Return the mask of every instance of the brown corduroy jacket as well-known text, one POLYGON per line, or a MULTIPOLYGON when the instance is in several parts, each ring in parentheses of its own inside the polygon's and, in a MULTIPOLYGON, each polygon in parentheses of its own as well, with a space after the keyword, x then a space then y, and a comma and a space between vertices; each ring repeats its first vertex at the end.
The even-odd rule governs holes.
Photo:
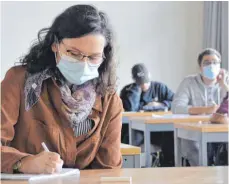
POLYGON ((43 151, 41 143, 45 142, 50 151, 59 153, 64 162, 64 167, 79 168, 79 169, 92 168, 98 169, 101 168, 120 168, 122 164, 121 152, 120 151, 121 127, 122 102, 117 94, 108 94, 103 97, 97 95, 96 100, 89 118, 94 121, 93 129, 88 133, 79 137, 75 137, 69 122, 66 120, 62 110, 62 105, 61 94, 58 86, 54 80, 50 78, 43 82, 41 95, 38 102, 28 111, 25 110, 24 86, 26 69, 21 66, 10 68, 1 84, 1 166, 1 172, 8 173, 12 173, 14 164, 24 157, 30 154, 34 155, 43 151))

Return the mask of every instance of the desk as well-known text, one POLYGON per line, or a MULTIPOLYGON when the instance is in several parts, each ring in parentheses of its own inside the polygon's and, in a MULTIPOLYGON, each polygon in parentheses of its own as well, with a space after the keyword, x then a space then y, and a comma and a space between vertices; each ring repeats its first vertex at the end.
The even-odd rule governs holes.
POLYGON ((193 124, 187 123, 189 124, 175 124, 174 139, 175 159, 175 165, 177 166, 181 166, 181 148, 182 150, 181 144, 181 140, 183 139, 195 141, 198 143, 199 147, 199 165, 206 166, 207 166, 207 143, 216 142, 228 142, 228 128, 229 128, 228 124, 217 124, 201 123, 193 124))
POLYGON ((140 168, 141 166, 140 162, 141 148, 139 147, 134 146, 125 144, 121 144, 121 151, 123 159, 123 166, 121 167, 126 168, 140 168))
POLYGON ((167 112, 161 111, 157 112, 123 112, 122 115, 122 125, 123 123, 122 130, 122 139, 123 143, 127 143, 128 144, 130 143, 129 138, 129 132, 128 134, 129 126, 129 121, 130 123, 129 119, 132 117, 152 117, 152 115, 159 115, 170 114, 173 112, 169 111, 167 112))
POLYGON ((158 115, 171 114, 171 111, 163 112, 165 111, 160 111, 158 112, 123 112, 122 115, 122 121, 123 127, 122 131, 123 135, 121 136, 125 136, 121 139, 125 142, 123 143, 127 143, 129 144, 128 131, 129 127, 129 119, 132 117, 152 117, 152 115, 158 115), (125 140, 125 141, 123 140, 124 138, 125 140))
POLYGON ((148 117, 146 116, 152 117, 152 115, 159 115, 172 114, 172 112, 170 111, 164 112, 166 111, 161 111, 157 112, 123 112, 122 115, 122 123, 125 124, 129 124, 129 118, 132 117, 148 117))
POLYGON ((150 132, 159 132, 174 131, 174 123, 196 123, 200 121, 204 122, 209 121, 210 117, 205 115, 199 116, 184 115, 173 114, 169 114, 158 117, 159 116, 153 117, 130 117, 129 128, 130 145, 135 145, 134 142, 135 134, 135 130, 139 130, 144 132, 144 136, 145 166, 149 168, 151 163, 150 158, 150 144, 151 146, 150 139, 150 132))
MULTIPOLYGON (((132 176, 132 184, 154 184, 152 183, 159 184, 194 184, 192 183, 201 184, 228 184, 228 167, 186 167, 184 168, 153 168, 131 169, 126 169, 102 170, 104 169, 96 170, 85 170, 81 171, 80 177, 80 181, 78 182, 75 180, 70 181, 66 181, 63 179, 54 182, 50 180, 41 184, 106 184, 100 182, 100 177, 105 176, 107 177, 112 176, 132 176)), ((28 184, 28 182, 3 181, 2 181, 2 184, 28 184)), ((122 182, 111 182, 108 184, 125 184, 122 182)))

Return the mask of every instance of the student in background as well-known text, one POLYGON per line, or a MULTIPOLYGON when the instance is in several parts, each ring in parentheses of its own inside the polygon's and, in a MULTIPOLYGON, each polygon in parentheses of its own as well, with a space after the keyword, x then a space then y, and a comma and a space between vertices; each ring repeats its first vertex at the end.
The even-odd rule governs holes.
POLYGON ((122 158, 120 148, 122 103, 119 97, 115 92, 116 80, 115 69, 113 57, 113 38, 111 29, 106 14, 89 5, 75 5, 67 9, 56 18, 50 28, 42 29, 39 33, 39 41, 33 45, 29 52, 21 61, 21 66, 17 66, 10 69, 7 73, 1 85, 1 172, 8 173, 55 173, 59 162, 63 161, 63 167, 84 169, 115 168, 120 168, 122 164, 122 158), (51 152, 44 152, 41 143, 44 141, 51 152))
MULTIPOLYGON (((161 111, 170 110, 171 106, 171 101, 172 103, 174 93, 164 84, 159 82, 153 81, 150 80, 150 74, 145 65, 141 63, 142 64, 136 64, 132 69, 132 76, 134 83, 128 85, 123 88, 120 95, 123 103, 123 107, 125 111, 161 111)), ((164 154, 166 164, 164 166, 173 165, 173 154, 172 156, 173 150, 173 134, 169 132, 165 133, 159 133, 151 133, 151 144, 156 145, 162 147, 162 151, 164 154)), ((143 146, 144 138, 142 132, 138 131, 136 134, 136 139, 135 141, 137 146, 143 146)), ((128 127, 123 124, 122 133, 122 143, 128 143, 128 127)))
MULTIPOLYGON (((211 114, 216 112, 220 104, 225 96, 227 91, 222 83, 223 82, 219 82, 223 74, 226 80, 226 84, 228 85, 228 76, 225 70, 220 68, 221 60, 221 56, 219 52, 211 48, 207 48, 200 53, 198 57, 198 63, 200 70, 199 74, 189 76, 184 79, 181 83, 174 97, 172 104, 172 112, 178 114, 189 114, 193 115, 206 114, 211 114)), ((186 151, 182 155, 187 158, 191 166, 196 166, 198 163, 198 145, 191 141, 183 140, 181 145, 184 146, 186 151)), ((209 157, 209 162, 212 162, 212 156, 209 157)))
POLYGON ((132 69, 132 77, 134 81, 134 83, 128 85, 123 88, 121 92, 120 96, 122 100, 124 109, 126 111, 141 111, 139 110, 148 111, 159 111, 170 110, 173 97, 174 93, 164 84, 159 82, 154 81, 150 81, 150 74, 145 65, 143 64, 136 64, 132 69))
POLYGON ((174 97, 172 104, 172 112, 178 114, 191 114, 195 115, 200 114, 210 114, 214 113, 218 109, 218 105, 219 105, 226 94, 226 90, 217 82, 217 76, 219 76, 222 71, 220 68, 221 60, 221 56, 219 52, 213 49, 207 48, 199 54, 198 58, 198 62, 200 73, 193 75, 187 76, 181 83, 174 97))

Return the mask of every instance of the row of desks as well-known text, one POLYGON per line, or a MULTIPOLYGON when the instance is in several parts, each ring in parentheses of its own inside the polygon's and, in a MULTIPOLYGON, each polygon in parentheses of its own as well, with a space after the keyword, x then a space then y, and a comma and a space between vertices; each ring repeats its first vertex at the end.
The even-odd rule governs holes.
MULTIPOLYGON (((71 184, 75 183, 84 184, 100 184, 100 178, 106 176, 112 177, 131 176, 132 178, 132 184, 166 183, 177 184, 183 183, 190 184, 194 183, 203 184, 213 184, 217 183, 224 184, 228 183, 228 167, 188 167, 184 168, 177 167, 173 168, 148 168, 134 169, 94 170, 85 170, 81 171, 80 178, 62 178, 54 181, 50 180, 42 183, 53 184, 71 184)), ((128 122, 130 126, 130 129, 134 128, 133 124, 138 121, 136 124, 144 125, 142 129, 148 134, 148 128, 152 131, 174 131, 176 148, 179 148, 179 142, 182 138, 195 140, 196 141, 200 141, 200 145, 205 144, 207 140, 211 142, 217 142, 216 137, 217 137, 222 141, 227 141, 225 136, 221 137, 222 133, 228 133, 228 125, 216 125, 200 123, 195 123, 200 121, 204 122, 209 120, 209 117, 204 116, 192 117, 177 116, 155 117, 149 117, 153 113, 148 113, 144 119, 145 114, 143 113, 140 118, 136 118, 136 122, 134 117, 128 113, 128 122), (155 126, 153 128, 149 126, 149 125, 155 126), (157 125, 161 123, 161 127, 157 125)), ((129 145, 121 144, 121 150, 125 165, 125 158, 129 159, 131 156, 140 155, 141 150, 137 147, 134 147, 129 145)), ((2 184, 27 184, 27 181, 1 181, 2 184)), ((176 160, 176 164, 179 164, 179 149, 175 149, 176 160)), ((116 184, 121 182, 111 182, 116 184)), ((201 157, 204 153, 202 150, 201 157)))
MULTIPOLYGON (((102 177, 127 177, 132 176, 132 184, 153 184, 151 183, 160 184, 194 184, 192 183, 201 184, 228 184, 228 167, 196 167, 176 168, 172 168, 153 168, 131 169, 114 169, 106 170, 102 169, 98 170, 83 170, 80 174, 80 178, 73 178, 69 177, 65 178, 61 178, 54 180, 43 181, 42 184, 101 184, 100 179, 102 177)), ((28 184, 28 181, 0 181, 4 184, 28 184)), ((115 184, 119 184, 130 183, 128 182, 106 182, 109 183, 115 184)))
POLYGON ((195 116, 187 115, 179 115, 171 114, 171 112, 143 113, 138 112, 134 113, 129 112, 127 113, 123 113, 123 122, 129 124, 129 139, 131 145, 135 145, 135 130, 139 130, 144 132, 144 136, 145 164, 146 167, 150 167, 151 162, 150 159, 151 158, 150 153, 151 144, 150 141, 150 132, 158 132, 175 131, 174 137, 175 155, 175 162, 176 166, 180 166, 180 156, 181 158, 180 152, 176 151, 181 149, 180 145, 181 139, 185 139, 197 141, 201 147, 199 155, 200 155, 199 160, 200 165, 207 165, 207 155, 206 157, 207 150, 206 146, 208 142, 227 142, 228 132, 228 125, 208 124, 203 123, 205 122, 209 122, 210 116, 206 115, 195 116))

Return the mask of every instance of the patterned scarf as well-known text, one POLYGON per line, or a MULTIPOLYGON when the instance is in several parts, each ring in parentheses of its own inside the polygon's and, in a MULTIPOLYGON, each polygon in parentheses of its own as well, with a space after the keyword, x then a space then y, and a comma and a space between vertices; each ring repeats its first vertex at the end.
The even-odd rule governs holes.
MULTIPOLYGON (((71 123, 71 127, 72 127, 74 131, 79 124, 79 123, 85 121, 90 113, 95 102, 96 94, 95 88, 94 84, 90 81, 78 86, 76 85, 70 85, 71 87, 65 83, 65 84, 59 86, 62 98, 64 110, 67 118, 71 123)), ((55 78, 55 74, 50 69, 46 69, 41 72, 34 74, 27 73, 26 78, 24 90, 25 96, 25 110, 28 111, 38 102, 41 92, 43 82, 47 79, 51 78, 55 78)))

